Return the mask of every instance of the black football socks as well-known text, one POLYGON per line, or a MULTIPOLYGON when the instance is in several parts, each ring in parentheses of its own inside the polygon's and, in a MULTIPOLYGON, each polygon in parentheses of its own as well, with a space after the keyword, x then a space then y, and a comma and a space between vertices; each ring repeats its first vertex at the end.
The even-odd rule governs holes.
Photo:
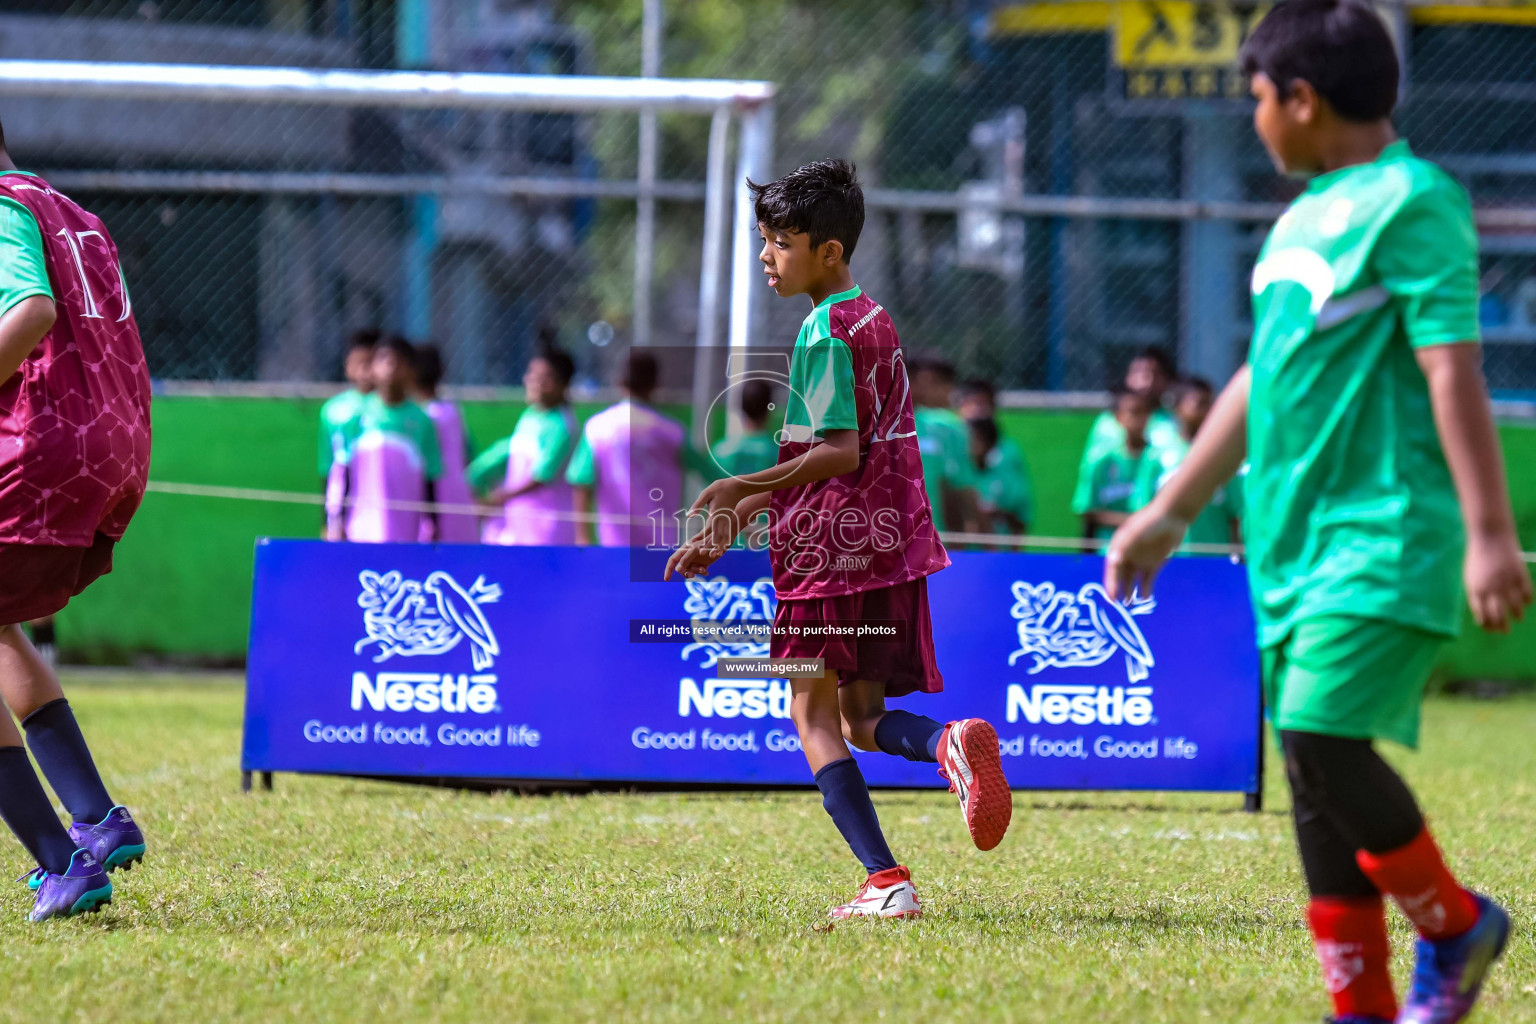
POLYGON ((67 700, 61 697, 44 705, 23 719, 27 744, 46 778, 76 822, 95 824, 103 820, 115 805, 105 787, 67 700))

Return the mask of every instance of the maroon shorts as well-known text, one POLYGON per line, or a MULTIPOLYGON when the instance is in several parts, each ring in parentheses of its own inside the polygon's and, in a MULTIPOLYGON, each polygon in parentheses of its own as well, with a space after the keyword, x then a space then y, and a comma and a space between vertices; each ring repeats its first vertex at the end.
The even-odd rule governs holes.
POLYGON ((774 622, 775 630, 769 646, 771 658, 822 658, 827 669, 838 671, 840 684, 861 680, 885 683, 887 697, 896 697, 916 691, 935 693, 943 690, 943 680, 935 660, 925 576, 898 585, 833 597, 778 601, 774 622), (829 623, 848 625, 884 619, 904 624, 896 640, 814 635, 791 635, 784 632, 788 626, 806 627, 829 623))
POLYGON ((45 617, 56 613, 94 581, 111 570, 114 540, 98 532, 90 547, 70 547, 24 544, 0 544, 0 625, 12 625, 45 617))

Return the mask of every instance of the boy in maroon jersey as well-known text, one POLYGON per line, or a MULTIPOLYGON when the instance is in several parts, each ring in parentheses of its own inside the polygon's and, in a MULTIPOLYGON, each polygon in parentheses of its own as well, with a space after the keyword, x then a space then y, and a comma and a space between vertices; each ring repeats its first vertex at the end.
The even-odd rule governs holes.
POLYGON ((34 175, 18 170, 7 155, 0 131, 0 582, 0 693, 11 714, 0 714, 0 814, 37 861, 29 883, 38 891, 32 921, 95 910, 112 897, 107 871, 143 858, 144 838, 126 810, 109 797, 57 679, 16 624, 52 615, 111 567, 112 551, 143 497, 150 452, 149 377, 115 245, 102 222, 34 175), (30 764, 13 716, 21 720, 31 752, 73 819, 68 831, 61 825, 30 764))
POLYGON ((983 851, 999 844, 1011 818, 1011 796, 1003 773, 995 729, 978 718, 944 724, 906 711, 885 709, 885 698, 943 689, 933 652, 925 577, 949 565, 925 491, 908 377, 890 316, 854 284, 848 262, 863 227, 863 196, 851 163, 831 159, 810 164, 766 185, 752 184, 768 284, 782 297, 805 294, 814 302, 794 348, 779 463, 766 470, 716 481, 702 492, 690 511, 708 510, 705 528, 669 558, 666 574, 699 575, 733 542, 742 525, 763 511, 769 512, 769 548, 778 600, 771 657, 824 659, 823 676, 792 679, 792 716, 827 810, 869 875, 855 900, 832 910, 832 917, 915 917, 922 911, 907 868, 898 864, 886 844, 862 774, 846 745, 939 764, 961 804, 973 841, 983 851), (898 621, 901 634, 892 642, 829 636, 819 627, 852 626, 871 620, 898 621))

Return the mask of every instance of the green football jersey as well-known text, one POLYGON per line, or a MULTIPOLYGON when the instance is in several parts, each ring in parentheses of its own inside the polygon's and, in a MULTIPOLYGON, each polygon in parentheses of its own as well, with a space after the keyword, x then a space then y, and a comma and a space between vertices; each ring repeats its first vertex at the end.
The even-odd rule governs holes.
POLYGON ((914 405, 914 418, 923 468, 924 482, 937 530, 946 530, 944 496, 955 490, 975 487, 975 482, 970 460, 968 428, 962 419, 951 409, 914 405))
POLYGON ((1468 196, 1449 176, 1396 141, 1374 161, 1318 175, 1274 225, 1253 272, 1254 332, 1249 359, 1252 375, 1247 432, 1249 460, 1244 522, 1251 584, 1263 647, 1281 643, 1300 620, 1338 613, 1388 621, 1448 636, 1459 630, 1462 599, 1460 571, 1464 537, 1458 502, 1438 438, 1426 381, 1414 357, 1418 347, 1478 340, 1478 242, 1468 196))
POLYGON ((424 409, 414 401, 407 400, 394 405, 387 404, 376 392, 360 396, 352 416, 336 430, 338 457, 348 460, 356 459, 368 442, 382 437, 407 452, 425 480, 436 481, 442 474, 441 454, 435 425, 424 409))
MULTIPOLYGON (((1145 453, 1132 453, 1122 444, 1117 447, 1096 451, 1090 446, 1085 450, 1071 508, 1081 516, 1091 511, 1130 512, 1138 507, 1134 504, 1138 474, 1145 453)), ((1095 537, 1108 539, 1113 533, 1113 528, 1102 526, 1095 531, 1095 537)))
POLYGON ((766 431, 742 433, 739 437, 722 439, 710 448, 711 464, 708 468, 711 477, 717 479, 742 476, 777 465, 779 448, 772 434, 766 431))
POLYGON ((346 439, 342 433, 343 428, 355 417, 362 407, 366 395, 353 387, 331 397, 321 406, 318 457, 319 472, 322 476, 328 474, 333 462, 345 447, 346 439))
MULTIPOLYGON (((1000 512, 1009 513, 1027 525, 1031 519, 1033 502, 1032 484, 1023 451, 1013 439, 1002 437, 987 454, 984 466, 977 470, 971 462, 979 502, 1000 512)), ((993 524, 993 532, 1008 533, 1013 531, 1006 523, 1000 521, 993 524)))
MULTIPOLYGON (((1135 508, 1143 508, 1172 476, 1188 455, 1190 443, 1181 436, 1174 442, 1148 448, 1140 464, 1135 492, 1132 503, 1135 508)), ((1232 498, 1240 483, 1235 482, 1218 489, 1212 499, 1190 525, 1185 538, 1186 543, 1229 544, 1232 540, 1229 521, 1239 516, 1235 508, 1239 503, 1232 498)))
POLYGON ((522 460, 519 475, 526 473, 527 478, 546 484, 562 476, 578 437, 567 406, 544 408, 530 404, 523 409, 515 423, 513 433, 495 442, 472 461, 465 471, 472 488, 479 493, 487 493, 503 485, 507 479, 508 464, 516 455, 522 460))

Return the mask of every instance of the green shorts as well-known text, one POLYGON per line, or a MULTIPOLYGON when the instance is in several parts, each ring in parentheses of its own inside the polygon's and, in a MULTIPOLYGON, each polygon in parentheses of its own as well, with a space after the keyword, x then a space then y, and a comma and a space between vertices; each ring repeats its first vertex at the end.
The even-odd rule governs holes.
POLYGON ((1353 739, 1389 739, 1411 748, 1418 746, 1422 696, 1432 668, 1445 637, 1392 622, 1344 616, 1325 616, 1300 622, 1281 643, 1261 650, 1265 704, 1274 729, 1302 731, 1353 739))

